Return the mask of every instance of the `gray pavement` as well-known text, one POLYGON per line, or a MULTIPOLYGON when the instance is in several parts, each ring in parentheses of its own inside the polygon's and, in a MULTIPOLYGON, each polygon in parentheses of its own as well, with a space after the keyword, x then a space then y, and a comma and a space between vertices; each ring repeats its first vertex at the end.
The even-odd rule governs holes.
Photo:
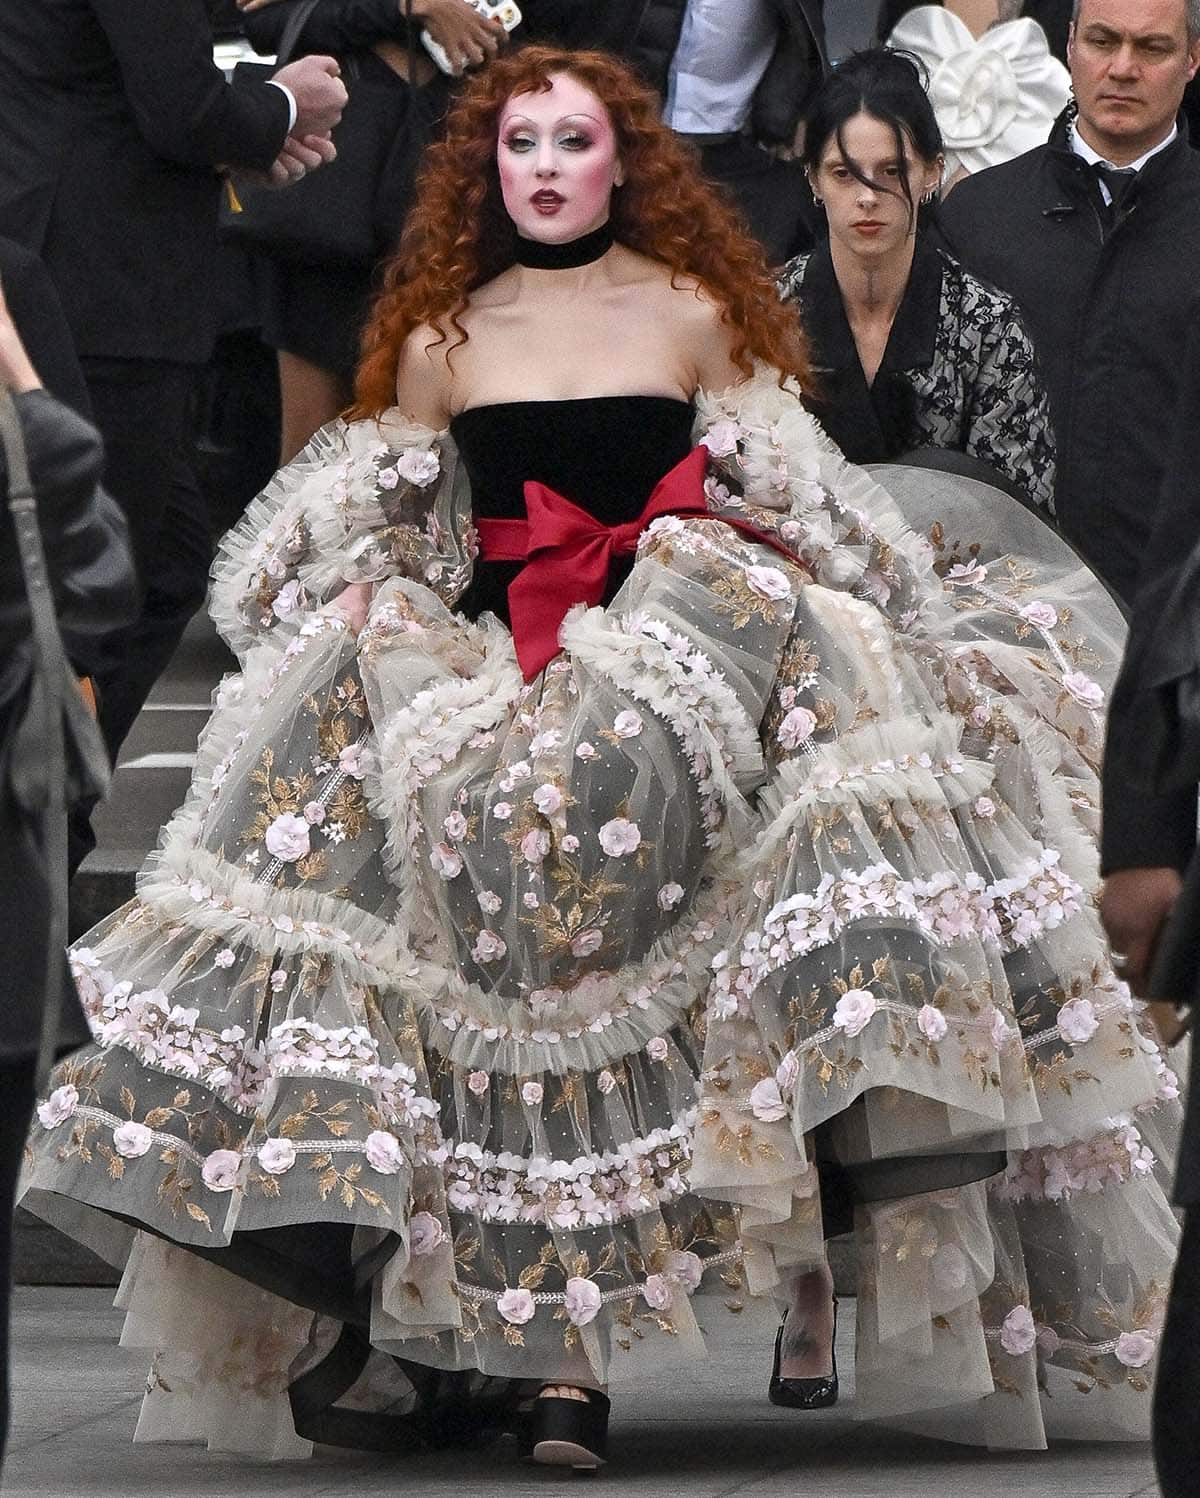
MULTIPOLYGON (((986 1498, 1158 1498, 1147 1448, 1122 1445, 1059 1445, 1049 1452, 996 1454, 856 1426, 853 1419, 852 1315, 840 1317, 839 1358, 844 1370, 842 1401, 835 1410, 805 1415, 771 1408, 764 1397, 773 1324, 768 1306, 749 1309, 722 1356, 669 1383, 651 1379, 624 1391, 614 1407, 611 1463, 599 1480, 628 1498, 783 1498, 810 1493, 825 1498, 986 1498)), ((423 1498, 461 1498, 462 1493, 534 1495, 577 1489, 577 1478, 520 1466, 506 1444, 484 1453, 445 1453, 404 1460, 321 1448, 311 1461, 270 1466, 210 1453, 200 1448, 131 1444, 145 1372, 144 1357, 117 1347, 121 1319, 104 1290, 28 1288, 17 1291, 14 1315, 14 1419, 4 1489, 8 1498, 247 1498, 251 1495, 301 1495, 305 1498, 380 1498, 413 1491, 423 1498)))

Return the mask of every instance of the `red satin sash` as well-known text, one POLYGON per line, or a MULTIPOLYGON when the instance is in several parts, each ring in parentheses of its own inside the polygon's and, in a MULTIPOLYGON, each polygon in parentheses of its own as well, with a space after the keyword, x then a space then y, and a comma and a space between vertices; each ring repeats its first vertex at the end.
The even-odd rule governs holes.
POLYGON ((711 516, 703 487, 709 454, 706 447, 698 446, 664 476, 655 487, 643 511, 633 520, 610 527, 538 481, 527 481, 524 486, 527 519, 480 519, 477 524, 483 560, 527 562, 508 589, 511 626, 517 656, 525 681, 533 680, 560 651, 558 633, 567 611, 578 602, 596 606, 603 598, 613 557, 634 554, 639 536, 653 520, 667 514, 714 517, 777 551, 799 566, 805 565, 778 538, 747 523, 725 516, 711 516))

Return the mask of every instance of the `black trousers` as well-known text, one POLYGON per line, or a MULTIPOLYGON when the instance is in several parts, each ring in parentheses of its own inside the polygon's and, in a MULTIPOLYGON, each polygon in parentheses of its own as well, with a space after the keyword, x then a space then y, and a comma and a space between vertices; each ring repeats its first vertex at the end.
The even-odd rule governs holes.
POLYGON ((207 509, 192 466, 199 367, 166 361, 86 357, 82 361, 96 424, 105 443, 104 483, 127 517, 142 598, 140 617, 113 643, 112 666, 101 678, 100 727, 114 759, 153 685, 171 657, 190 618, 203 604, 213 547, 207 509))
POLYGON ((1195 1498, 1200 1482, 1200 1424, 1195 1417, 1196 1396, 1200 1388, 1200 1205, 1187 1208, 1159 1352, 1153 1415, 1153 1444, 1156 1469, 1163 1498, 1195 1498))
POLYGON ((0 1308, 0 1462, 8 1434, 10 1410, 9 1348, 13 1214, 17 1181, 34 1099, 34 1056, 0 1059, 0 1294, 3 1298, 0 1308))
POLYGON ((778 160, 743 136, 724 141, 699 143, 702 169, 706 175, 729 190, 752 233, 766 249, 769 265, 779 265, 792 256, 810 250, 815 240, 816 212, 801 162, 778 160))

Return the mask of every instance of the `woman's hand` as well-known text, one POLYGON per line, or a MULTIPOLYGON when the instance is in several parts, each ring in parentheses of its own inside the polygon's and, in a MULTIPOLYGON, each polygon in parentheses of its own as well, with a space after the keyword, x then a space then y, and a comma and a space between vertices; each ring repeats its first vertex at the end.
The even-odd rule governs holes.
MULTIPOLYGON (((412 16, 444 50, 456 74, 480 65, 496 55, 508 39, 501 22, 480 16, 467 0, 412 0, 412 16)), ((405 0, 398 0, 401 12, 405 10, 405 0)))
POLYGON ((340 616, 345 619, 349 628, 356 637, 361 632, 365 625, 368 612, 374 591, 374 583, 363 583, 348 584, 341 592, 337 594, 322 607, 321 612, 340 616))
POLYGON ((251 12, 265 7, 270 4, 279 3, 279 0, 236 0, 237 8, 243 12, 251 12))
POLYGON ((10 314, 0 286, 0 385, 15 394, 41 388, 41 381, 33 367, 10 314))

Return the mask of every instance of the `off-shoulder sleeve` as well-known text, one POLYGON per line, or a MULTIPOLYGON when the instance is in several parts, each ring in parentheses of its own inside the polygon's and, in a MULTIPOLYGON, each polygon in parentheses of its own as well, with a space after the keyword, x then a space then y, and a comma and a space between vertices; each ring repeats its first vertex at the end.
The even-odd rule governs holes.
POLYGON ((212 615, 222 635, 239 655, 271 633, 289 633, 280 626, 334 597, 346 584, 406 577, 426 584, 451 603, 468 583, 475 546, 469 523, 470 503, 466 477, 449 436, 401 419, 392 411, 377 420, 348 423, 339 420, 320 430, 294 461, 281 470, 222 542, 213 569, 212 615))

